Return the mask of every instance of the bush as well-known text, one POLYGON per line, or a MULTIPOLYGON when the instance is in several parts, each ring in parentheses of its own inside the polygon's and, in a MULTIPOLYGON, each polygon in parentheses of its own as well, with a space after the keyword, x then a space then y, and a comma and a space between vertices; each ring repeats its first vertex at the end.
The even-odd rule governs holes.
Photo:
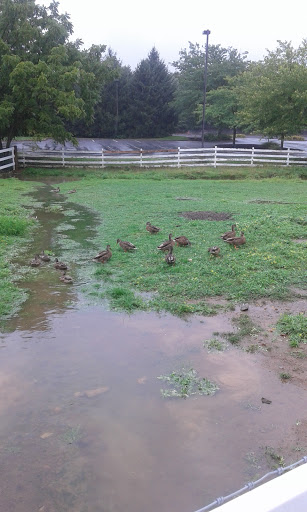
POLYGON ((30 222, 25 219, 11 216, 0 216, 0 235, 7 235, 20 236, 24 235, 24 234, 29 223, 30 222))

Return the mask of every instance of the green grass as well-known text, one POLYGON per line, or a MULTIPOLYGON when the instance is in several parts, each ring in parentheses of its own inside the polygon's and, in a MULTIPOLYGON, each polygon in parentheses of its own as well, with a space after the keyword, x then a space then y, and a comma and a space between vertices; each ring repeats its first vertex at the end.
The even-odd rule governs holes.
MULTIPOLYGON (((249 301, 263 297, 274 299, 287 299, 291 296, 290 285, 304 287, 305 245, 294 240, 306 238, 306 210, 304 204, 306 193, 306 183, 300 179, 233 180, 211 180, 156 177, 147 172, 124 179, 113 177, 109 179, 93 174, 73 183, 78 192, 68 199, 86 206, 101 218, 95 245, 98 251, 110 244, 113 252, 112 259, 102 266, 95 264, 86 265, 88 292, 92 291, 90 281, 104 283, 105 292, 117 309, 139 309, 165 310, 178 315, 193 313, 211 314, 215 308, 206 303, 206 297, 224 297, 234 302, 249 301), (165 264, 164 257, 156 248, 170 233, 174 236, 185 235, 193 242, 190 248, 175 247, 176 265, 172 267, 165 264), (233 219, 226 221, 189 220, 181 215, 182 211, 210 211, 231 213, 233 219), (234 221, 237 225, 237 230, 245 232, 247 243, 237 250, 220 239, 220 234, 229 229, 234 221), (124 253, 116 243, 117 238, 131 241, 138 248, 134 253, 124 253), (221 258, 209 258, 207 248, 218 244, 221 248, 221 258), (146 220, 161 228, 160 234, 150 235, 145 229, 146 220), (153 296, 144 304, 139 294, 147 291, 153 296), (112 288, 122 289, 121 296, 113 296, 112 288), (178 201, 180 197, 194 198, 189 201, 178 201), (129 290, 133 293, 127 298, 129 290)), ((61 183, 61 193, 71 189, 71 183, 61 183)), ((88 259, 97 251, 89 248, 88 259)), ((83 265, 80 269, 81 281, 84 270, 83 265)))
POLYGON ((300 343, 307 343, 307 316, 301 314, 295 315, 287 314, 283 314, 280 318, 277 324, 278 331, 284 334, 288 335, 290 347, 295 348, 299 347, 300 343))
POLYGON ((161 394, 164 398, 188 398, 189 396, 197 394, 202 395, 212 395, 219 389, 217 385, 205 378, 200 378, 195 370, 191 368, 189 369, 182 368, 179 372, 175 371, 168 375, 162 375, 156 378, 167 383, 169 388, 160 390, 161 394))
POLYGON ((132 180, 148 178, 159 181, 166 179, 176 179, 193 180, 197 179, 206 180, 237 180, 254 179, 258 180, 272 178, 280 178, 307 179, 307 166, 272 166, 246 167, 194 167, 172 168, 145 168, 125 166, 125 167, 110 166, 103 169, 91 169, 69 168, 64 169, 32 168, 30 167, 23 170, 23 176, 37 176, 41 177, 48 176, 62 176, 77 178, 83 178, 120 179, 132 180))
POLYGON ((25 182, 21 182, 13 178, 0 180, 0 194, 1 198, 0 205, 0 319, 6 318, 14 314, 20 305, 26 299, 26 293, 17 287, 14 283, 16 279, 16 272, 11 265, 12 261, 24 247, 30 237, 34 223, 29 217, 29 210, 27 210, 21 205, 31 205, 31 199, 23 195, 33 189, 33 184, 25 182))

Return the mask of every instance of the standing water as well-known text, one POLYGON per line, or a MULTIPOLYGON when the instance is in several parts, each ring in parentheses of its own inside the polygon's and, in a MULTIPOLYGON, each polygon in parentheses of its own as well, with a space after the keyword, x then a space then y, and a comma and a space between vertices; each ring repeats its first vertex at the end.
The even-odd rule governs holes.
MULTIPOLYGON (((233 348, 221 353, 207 353, 202 343, 216 332, 228 332, 232 328, 228 316, 198 317, 185 321, 166 314, 140 313, 131 316, 107 311, 101 307, 83 305, 77 284, 68 287, 59 281, 59 273, 47 263, 33 282, 24 284, 32 292, 20 315, 11 321, 9 332, 0 336, 0 405, 1 409, 0 442, 1 510, 8 512, 149 512, 191 512, 204 506, 218 496, 230 493, 251 479, 264 473, 266 468, 257 465, 257 454, 262 447, 281 441, 303 408, 304 392, 290 385, 282 386, 276 377, 260 366, 258 354, 247 354, 233 348), (221 389, 213 396, 193 396, 188 399, 162 398, 160 389, 165 384, 156 378, 183 367, 194 367, 200 375, 214 381, 221 389), (275 398, 270 407, 262 406, 260 398, 268 393, 275 398)), ((79 249, 89 245, 97 220, 84 208, 54 198, 47 186, 37 192, 44 207, 37 211, 41 229, 31 249, 31 254, 50 247, 56 255, 62 248, 58 243, 61 224, 65 220, 61 209, 48 208, 48 203, 70 209, 70 222, 76 229, 66 229, 66 241, 77 244, 79 249)))

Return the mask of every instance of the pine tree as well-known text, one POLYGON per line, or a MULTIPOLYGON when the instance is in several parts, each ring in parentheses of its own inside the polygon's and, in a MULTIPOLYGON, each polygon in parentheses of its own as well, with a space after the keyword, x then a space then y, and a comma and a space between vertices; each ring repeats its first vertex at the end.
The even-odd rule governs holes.
POLYGON ((133 75, 131 83, 131 102, 129 110, 129 114, 130 127, 127 127, 130 136, 139 137, 155 137, 169 135, 173 130, 175 125, 176 117, 172 105, 175 89, 175 83, 173 77, 162 60, 160 60, 159 53, 154 47, 150 52, 147 58, 142 60, 137 67, 133 75))

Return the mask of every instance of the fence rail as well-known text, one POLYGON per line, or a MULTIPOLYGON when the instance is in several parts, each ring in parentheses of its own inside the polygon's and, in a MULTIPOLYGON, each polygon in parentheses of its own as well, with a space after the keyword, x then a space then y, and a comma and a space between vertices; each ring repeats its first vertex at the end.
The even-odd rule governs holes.
POLYGON ((126 152, 112 152, 102 150, 98 152, 67 150, 56 150, 30 151, 25 148, 18 152, 18 162, 20 167, 87 167, 102 168, 113 165, 120 166, 127 165, 141 167, 165 167, 214 166, 254 166, 266 163, 284 165, 307 165, 307 152, 289 149, 285 151, 273 150, 230 148, 205 148, 183 149, 179 147, 175 149, 166 151, 147 151, 142 150, 126 152))
POLYGON ((15 169, 15 155, 14 148, 8 148, 6 149, 1 149, 0 152, 0 172, 5 170, 6 172, 9 171, 14 171, 15 169))

